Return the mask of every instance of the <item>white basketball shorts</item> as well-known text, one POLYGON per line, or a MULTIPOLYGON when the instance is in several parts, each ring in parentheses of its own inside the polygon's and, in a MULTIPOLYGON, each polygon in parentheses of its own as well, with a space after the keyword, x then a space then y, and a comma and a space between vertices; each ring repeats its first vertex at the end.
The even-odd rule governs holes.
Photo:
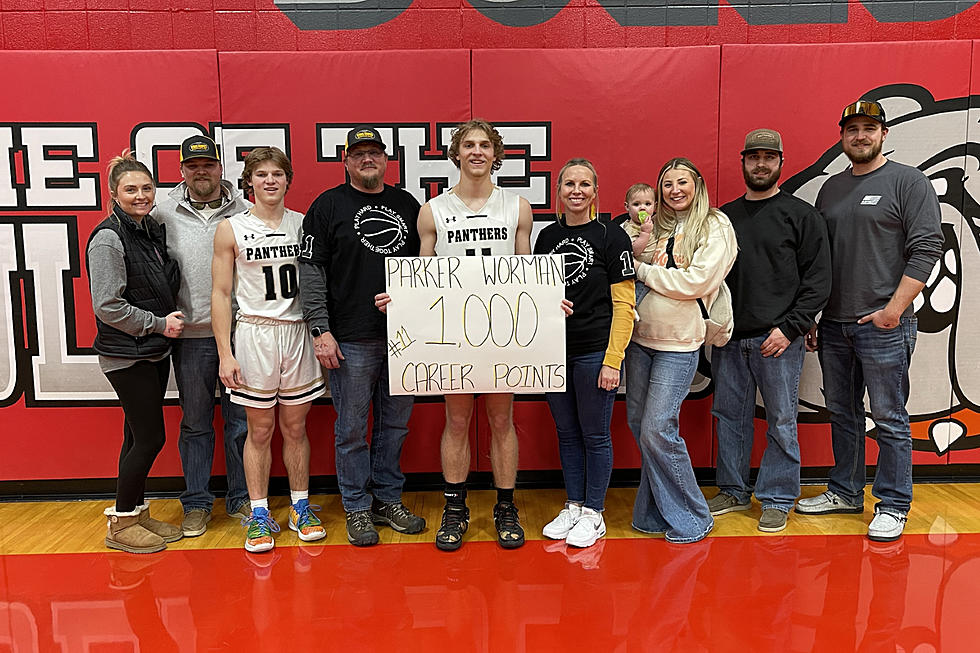
POLYGON ((304 321, 290 322, 250 316, 239 316, 235 333, 235 353, 244 381, 236 390, 228 389, 232 403, 255 408, 272 408, 275 404, 294 405, 310 402, 325 393, 325 384, 320 365, 315 356, 311 337, 304 321))

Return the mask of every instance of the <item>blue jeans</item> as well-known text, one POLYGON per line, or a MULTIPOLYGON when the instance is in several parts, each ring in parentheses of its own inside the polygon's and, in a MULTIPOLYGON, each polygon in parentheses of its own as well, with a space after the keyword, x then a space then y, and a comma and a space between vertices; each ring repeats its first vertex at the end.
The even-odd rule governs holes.
POLYGON ((890 330, 880 329, 871 322, 860 324, 821 320, 818 333, 819 353, 827 407, 831 417, 832 437, 835 465, 830 471, 828 488, 852 504, 862 505, 865 482, 865 416, 864 395, 867 388, 873 420, 877 427, 878 461, 872 494, 880 500, 878 506, 891 512, 907 514, 912 500, 912 446, 909 421, 906 405, 909 395, 909 366, 917 335, 917 319, 912 316, 902 318, 898 326, 890 330))
POLYGON ((182 414, 180 429, 179 448, 186 488, 179 498, 185 512, 194 509, 212 509, 214 496, 209 487, 215 447, 214 414, 215 387, 219 387, 221 412, 224 423, 224 443, 227 483, 226 510, 231 511, 248 499, 242 454, 247 432, 247 423, 244 408, 230 402, 228 394, 218 380, 219 359, 214 337, 202 338, 188 338, 176 340, 173 349, 173 360, 182 414))
POLYGON ((626 352, 627 390, 627 419, 642 454, 641 477, 633 512, 633 526, 639 530, 652 533, 664 533, 668 541, 679 543, 693 542, 704 538, 714 525, 704 496, 698 486, 685 442, 679 435, 679 416, 681 405, 688 392, 697 367, 699 352, 667 352, 653 350, 631 342, 626 352))
POLYGON ((750 483, 750 461, 754 438, 754 420, 757 387, 762 396, 767 416, 767 446, 761 462, 754 493, 765 509, 774 508, 788 513, 800 492, 800 453, 797 431, 799 382, 804 360, 804 337, 797 337, 779 357, 763 357, 759 346, 767 339, 768 335, 732 340, 723 347, 712 348, 712 376, 715 386, 712 412, 717 419, 718 447, 716 466, 717 484, 721 491, 744 503, 749 501, 753 489, 750 483))
POLYGON ((337 413, 335 429, 336 470, 344 509, 348 512, 370 510, 373 496, 384 503, 399 502, 405 479, 400 467, 401 448, 408 433, 407 426, 414 402, 414 396, 393 396, 389 394, 389 372, 387 362, 387 344, 382 340, 338 342, 343 358, 338 369, 328 370, 333 403, 337 413), (369 411, 373 408, 373 423, 370 446, 366 440, 369 411))
POLYGON ((568 357, 566 363, 566 391, 562 393, 546 393, 546 398, 556 425, 562 469, 568 500, 598 511, 603 510, 613 464, 610 424, 616 392, 598 388, 598 379, 605 351, 591 353, 568 357))

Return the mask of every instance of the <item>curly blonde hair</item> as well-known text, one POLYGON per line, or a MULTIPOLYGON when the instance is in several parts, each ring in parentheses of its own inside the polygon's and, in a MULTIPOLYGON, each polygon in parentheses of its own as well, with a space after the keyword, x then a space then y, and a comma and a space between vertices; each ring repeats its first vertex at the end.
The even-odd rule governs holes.
POLYGON ((494 126, 486 120, 479 118, 475 118, 458 125, 453 130, 448 154, 451 161, 459 168, 459 148, 463 138, 471 131, 478 129, 485 133, 493 145, 494 153, 494 161, 491 168, 492 172, 499 170, 505 158, 505 152, 502 138, 494 126))

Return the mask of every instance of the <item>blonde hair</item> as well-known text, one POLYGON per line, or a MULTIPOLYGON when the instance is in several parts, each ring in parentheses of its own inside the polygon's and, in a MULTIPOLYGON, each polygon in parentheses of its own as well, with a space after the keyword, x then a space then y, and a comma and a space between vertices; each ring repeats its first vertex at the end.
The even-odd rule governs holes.
POLYGON ((147 175, 155 189, 156 185, 154 181, 151 173, 147 166, 135 159, 130 148, 125 148, 120 155, 111 158, 107 166, 107 183, 110 194, 110 202, 108 208, 107 218, 113 215, 113 205, 115 201, 116 190, 123 175, 128 172, 141 172, 147 175))
POLYGON ((450 159, 459 169, 459 148, 464 137, 472 130, 480 130, 484 132, 493 145, 494 153, 494 161, 491 167, 492 172, 499 170, 505 158, 505 151, 502 137, 494 126, 486 120, 479 118, 474 118, 456 126, 451 133, 451 141, 448 153, 450 159))
POLYGON ((684 226, 684 238, 681 243, 679 251, 675 250, 680 260, 677 265, 685 268, 689 266, 697 249, 706 242, 710 228, 709 221, 717 218, 718 210, 711 207, 703 177, 691 161, 683 157, 677 157, 670 160, 662 167, 658 175, 658 182, 655 191, 656 206, 654 228, 654 240, 671 235, 675 232, 677 225, 677 215, 663 200, 663 179, 669 170, 685 170, 693 177, 695 188, 693 197, 684 226))
POLYGON ((572 158, 563 165, 558 175, 556 186, 555 204, 556 208, 556 218, 560 220, 562 216, 560 193, 564 173, 571 167, 580 166, 587 168, 592 173, 593 181, 596 191, 596 193, 592 204, 590 218, 595 219, 598 215, 599 199, 597 174, 593 164, 588 159, 582 158, 572 158))
POLYGON ((650 192, 656 194, 654 189, 648 184, 640 182, 641 183, 636 183, 629 187, 626 193, 625 200, 627 204, 638 194, 642 192, 650 192))

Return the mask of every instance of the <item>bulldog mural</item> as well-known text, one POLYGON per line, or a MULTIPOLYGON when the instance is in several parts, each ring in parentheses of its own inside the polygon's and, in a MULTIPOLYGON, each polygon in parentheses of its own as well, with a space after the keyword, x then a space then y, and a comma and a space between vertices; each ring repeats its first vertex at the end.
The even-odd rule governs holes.
MULTIPOLYGON (((889 118, 889 131, 884 149, 887 157, 917 167, 930 178, 939 198, 943 215, 944 253, 914 305, 918 319, 918 336, 910 374, 913 381, 908 405, 915 449, 943 454, 950 449, 971 449, 980 447, 980 348, 976 335, 980 317, 980 144, 977 127, 980 115, 975 96, 936 101, 926 89, 916 85, 890 85, 865 93, 862 97, 881 101, 889 118)), ((782 184, 783 189, 813 203, 825 179, 850 165, 838 141, 814 163, 782 184)), ((801 422, 820 423, 829 422, 823 399, 821 375, 816 355, 807 355, 800 387, 801 422)), ((868 435, 874 438, 874 423, 867 419, 868 435)))

